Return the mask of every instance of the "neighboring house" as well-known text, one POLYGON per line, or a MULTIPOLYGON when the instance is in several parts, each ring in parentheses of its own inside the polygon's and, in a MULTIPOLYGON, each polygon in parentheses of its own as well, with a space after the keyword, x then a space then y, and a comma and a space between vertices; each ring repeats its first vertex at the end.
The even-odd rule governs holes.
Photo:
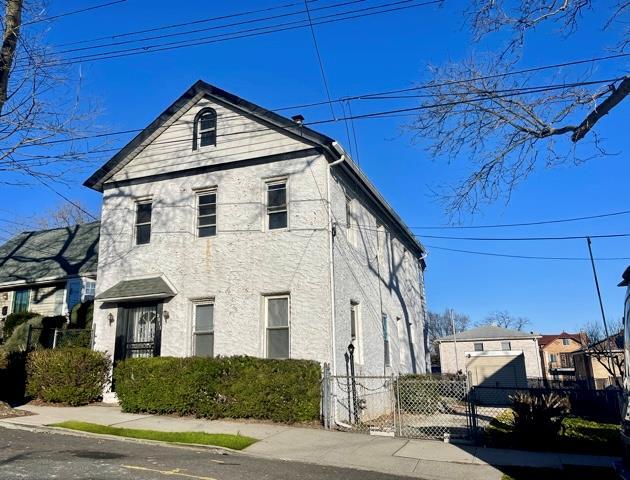
POLYGON ((576 380, 586 382, 589 388, 600 389, 615 385, 620 385, 622 376, 625 370, 624 351, 624 332, 621 331, 603 340, 589 344, 572 354, 575 367, 576 380))
POLYGON ((540 353, 542 368, 543 378, 550 380, 575 380, 575 371, 572 353, 580 349, 587 342, 583 341, 584 333, 571 334, 563 331, 559 334, 542 335, 538 341, 540 348, 540 353))
POLYGON ((94 297, 99 237, 99 222, 81 225, 38 231, 24 232, 15 236, 0 247, 0 322, 9 314, 19 312, 33 312, 46 316, 67 315, 73 306, 94 297))
POLYGON ((538 340, 541 336, 536 334, 507 329, 495 326, 483 326, 459 333, 455 336, 448 336, 437 339, 442 373, 453 374, 459 371, 466 374, 472 385, 476 385, 492 387, 502 387, 527 386, 527 378, 540 378, 542 374, 540 361, 538 340))
POLYGON ((311 359, 331 364, 333 373, 346 374, 344 354, 352 341, 357 374, 423 373, 427 370, 424 284, 425 252, 420 243, 337 142, 306 127, 299 115, 290 120, 203 82, 199 81, 84 183, 103 194, 96 305, 94 316, 96 349, 111 353, 115 360, 139 356, 211 356, 247 355, 260 357, 311 359))

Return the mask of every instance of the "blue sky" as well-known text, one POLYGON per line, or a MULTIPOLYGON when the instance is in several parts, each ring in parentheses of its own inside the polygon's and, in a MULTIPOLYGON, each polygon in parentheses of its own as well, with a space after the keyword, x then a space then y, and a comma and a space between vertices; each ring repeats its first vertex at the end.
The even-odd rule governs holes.
MULTIPOLYGON (((100 105, 101 113, 94 121, 94 131, 113 131, 144 127, 199 78, 270 109, 323 100, 325 95, 311 35, 308 29, 295 30, 163 52, 73 65, 68 69, 71 79, 81 78, 81 100, 100 105)), ((590 263, 583 261, 550 261, 513 259, 449 252, 428 248, 426 281, 429 309, 440 311, 449 306, 470 315, 474 322, 496 309, 531 318, 533 329, 546 333, 562 330, 577 330, 587 322, 600 320, 590 263)), ((480 55, 498 45, 494 37, 479 46, 472 43, 465 24, 460 2, 448 2, 441 8, 427 6, 315 27, 332 97, 407 87, 427 79, 427 65, 460 60, 474 52, 480 55)), ((578 167, 567 165, 552 169, 540 168, 513 193, 510 203, 501 202, 485 207, 479 214, 462 218, 465 225, 523 222, 592 215, 628 209, 630 103, 628 99, 598 125, 608 151, 618 155, 594 159, 578 167)), ((447 224, 443 208, 430 193, 438 185, 452 183, 470 168, 469 158, 459 158, 450 165, 443 159, 432 160, 420 144, 414 144, 404 128, 409 117, 355 120, 360 165, 411 227, 447 224)), ((50 24, 47 36, 51 45, 282 4, 282 0, 251 0, 239 2, 217 2, 129 0, 123 3, 80 15, 66 17, 50 24)), ((601 30, 602 19, 595 13, 587 16, 580 31, 569 37, 554 35, 553 29, 540 30, 528 40, 520 66, 526 67, 604 55, 618 32, 601 30)), ((630 214, 596 220, 525 228, 457 231, 416 231, 420 233, 485 236, 557 236, 630 232, 630 214)), ((426 238, 425 244, 458 249, 526 255, 583 257, 588 254, 584 240, 544 242, 476 242, 426 238)), ((19 188, 4 186, 0 189, 0 219, 15 219, 33 216, 59 203, 61 199, 40 185, 19 188)), ((623 292, 616 285, 630 260, 600 261, 597 266, 607 314, 611 319, 622 316, 623 292)), ((92 165, 70 177, 76 186, 62 188, 64 194, 79 200, 98 213, 101 196, 80 185, 100 163, 95 156, 92 165)), ((595 239, 593 246, 596 257, 630 257, 630 238, 595 239)), ((353 114, 412 106, 408 101, 352 102, 353 114)), ((596 64, 594 76, 603 77, 627 73, 629 63, 626 59, 596 64)), ((85 149, 122 146, 131 136, 113 136, 109 138, 77 142, 76 147, 85 149)), ((307 122, 330 118, 328 106, 283 112, 304 114, 307 122)), ((344 122, 321 125, 318 129, 348 145, 344 122)), ((78 1, 50 2, 50 15, 84 7, 85 2, 78 1)), ((583 68, 557 72, 576 79, 587 70, 583 68)), ((333 0, 322 0, 312 5, 329 5, 333 0)))

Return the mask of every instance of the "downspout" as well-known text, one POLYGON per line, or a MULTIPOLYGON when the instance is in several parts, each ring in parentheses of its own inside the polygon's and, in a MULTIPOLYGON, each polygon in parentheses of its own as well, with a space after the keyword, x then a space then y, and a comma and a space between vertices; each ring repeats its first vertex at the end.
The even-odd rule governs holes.
POLYGON ((331 316, 331 339, 332 357, 331 361, 332 365, 332 375, 337 376, 336 347, 336 320, 334 270, 334 235, 335 231, 333 221, 333 215, 331 201, 331 170, 333 166, 343 163, 346 159, 343 153, 339 159, 328 164, 327 179, 326 201, 327 203, 328 225, 329 255, 329 272, 330 276, 329 280, 330 288, 331 316))

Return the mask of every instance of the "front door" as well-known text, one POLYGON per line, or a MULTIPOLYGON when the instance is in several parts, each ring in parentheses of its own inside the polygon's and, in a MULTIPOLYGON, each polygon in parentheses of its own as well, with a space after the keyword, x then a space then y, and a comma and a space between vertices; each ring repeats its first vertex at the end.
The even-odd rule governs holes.
POLYGON ((161 305, 156 303, 144 303, 125 305, 120 308, 116 339, 115 360, 122 360, 127 358, 142 357, 151 357, 160 355, 161 322, 161 305))

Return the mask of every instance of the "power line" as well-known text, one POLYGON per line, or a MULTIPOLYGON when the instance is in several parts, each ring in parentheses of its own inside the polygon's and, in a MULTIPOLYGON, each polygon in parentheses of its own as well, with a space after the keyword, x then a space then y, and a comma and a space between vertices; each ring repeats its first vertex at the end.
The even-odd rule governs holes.
MULTIPOLYGON (((504 98, 524 94, 523 93, 505 93, 501 95, 494 95, 487 97, 479 97, 470 99, 465 102, 458 100, 457 101, 423 105, 416 107, 373 112, 359 115, 346 115, 342 118, 332 119, 326 119, 310 122, 304 122, 304 125, 316 125, 334 122, 341 120, 349 120, 371 118, 388 115, 395 113, 409 112, 473 102, 474 101, 484 101, 493 98, 504 98)), ((68 139, 59 139, 33 143, 32 145, 24 144, 18 148, 21 148, 71 142, 81 140, 133 133, 142 132, 143 128, 137 129, 130 129, 119 131, 80 136, 68 139)), ((329 101, 326 101, 315 104, 306 104, 277 108, 277 111, 325 104, 329 101)), ((241 132, 235 132, 224 134, 217 134, 217 137, 253 133, 268 130, 265 128, 258 130, 252 130, 241 132)), ((607 83, 612 80, 609 79, 595 81, 575 83, 571 85, 601 83, 607 83)), ((333 99, 332 102, 342 102, 348 99, 359 99, 362 97, 345 97, 338 99, 333 99)), ((544 92, 553 87, 539 87, 536 93, 544 92)), ((238 118, 239 114, 235 114, 232 118, 238 118)), ((220 117, 224 120, 231 117, 220 117)), ((553 68, 553 66, 548 66, 545 68, 553 68)))
POLYGON ((620 233, 616 234, 605 234, 593 235, 589 234, 568 236, 552 236, 530 237, 456 237, 448 236, 426 235, 415 235, 416 237, 452 240, 477 241, 537 241, 566 240, 585 239, 589 237, 592 238, 609 238, 630 237, 630 233, 620 233))
POLYGON ((317 40, 314 29, 309 7, 308 6, 308 1, 304 0, 304 3, 312 37, 315 50, 322 78, 330 108, 333 119, 336 117, 326 76, 317 40))
MULTIPOLYGON (((590 261, 590 258, 584 257, 559 257, 539 256, 535 256, 512 254, 504 254, 492 252, 484 252, 467 250, 448 248, 425 244, 425 248, 441 250, 452 252, 486 256, 520 259, 547 260, 585 261, 590 261)), ((602 257, 595 260, 608 261, 630 260, 630 257, 602 257)))
MULTIPOLYGON (((232 23, 226 23, 219 25, 180 32, 159 35, 128 40, 63 50, 56 52, 57 55, 67 53, 98 49, 136 43, 188 35, 203 32, 231 27, 263 22, 276 19, 294 16, 300 16, 305 13, 305 9, 295 12, 291 12, 245 20, 232 23)), ((246 15, 258 11, 262 12, 271 10, 282 9, 292 6, 299 5, 303 5, 303 3, 295 3, 277 7, 273 7, 261 10, 234 14, 221 17, 215 17, 215 19, 226 18, 246 15)), ((362 3, 368 0, 349 0, 339 3, 315 8, 311 10, 326 10, 357 3, 362 3)), ((217 38, 231 34, 240 33, 234 32, 189 39, 168 43, 171 44, 180 44, 204 39, 217 38)), ((240 31, 245 32, 268 29, 274 27, 274 25, 268 25, 240 31)), ((301 20, 275 25, 278 26, 299 25, 306 20, 300 19, 301 20)), ((143 47, 130 47, 131 50, 138 50, 143 47)), ((205 19, 199 21, 204 22, 210 21, 205 19)), ((342 11, 336 14, 339 15, 344 13, 342 11)), ((415 0, 404 0, 410 2, 415 0)), ((314 0, 309 0, 310 3, 314 0)))
POLYGON ((519 223, 499 224, 464 226, 422 226, 408 227, 413 229, 430 230, 463 229, 479 229, 492 228, 515 227, 533 226, 537 225, 554 224, 596 219, 630 214, 630 210, 625 210, 616 212, 586 216, 561 219, 526 222, 519 223))
POLYGON ((82 13, 94 10, 99 9, 113 5, 123 3, 128 0, 116 0, 105 3, 95 5, 88 7, 84 8, 59 14, 47 17, 26 22, 22 23, 22 26, 24 26, 44 22, 64 17, 82 13))
MULTIPOLYGON (((288 8, 295 6, 302 5, 302 2, 295 2, 261 9, 238 12, 231 14, 194 20, 190 20, 185 22, 159 26, 142 30, 126 32, 93 38, 59 44, 55 45, 58 47, 69 46, 94 42, 102 40, 106 40, 152 32, 176 28, 215 21, 243 16, 288 8)), ((312 4, 320 0, 307 0, 312 4)))
MULTIPOLYGON (((92 61, 124 57, 142 54, 165 51, 194 46, 203 45, 237 39, 293 30, 308 27, 308 24, 293 25, 301 22, 291 22, 283 26, 282 24, 245 30, 220 35, 218 37, 233 36, 221 39, 216 36, 184 41, 172 42, 118 50, 89 55, 79 56, 60 61, 43 62, 39 67, 63 66, 85 61, 92 61), (257 30, 268 30, 261 32, 257 30)), ((439 3, 443 0, 435 0, 409 5, 395 7, 374 12, 353 14, 354 13, 406 3, 414 0, 403 0, 401 1, 340 13, 317 17, 313 20, 323 20, 314 22, 313 25, 327 24, 391 12, 439 3)))

